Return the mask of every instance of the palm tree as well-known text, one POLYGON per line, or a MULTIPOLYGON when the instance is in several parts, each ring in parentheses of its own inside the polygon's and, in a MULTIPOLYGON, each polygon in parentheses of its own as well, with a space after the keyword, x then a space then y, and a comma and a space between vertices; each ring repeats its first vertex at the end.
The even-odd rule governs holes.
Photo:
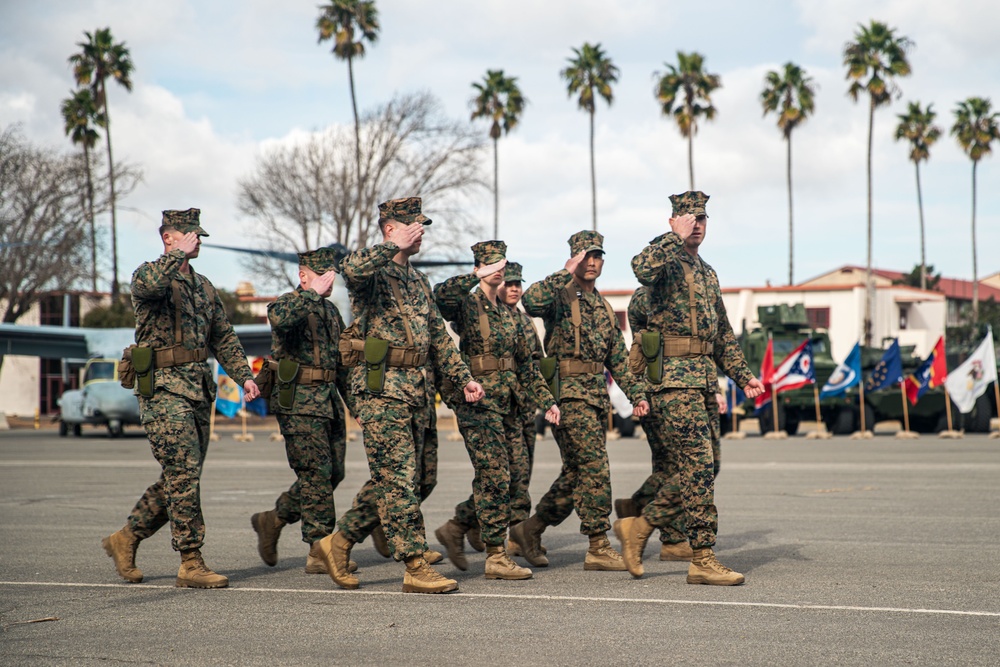
POLYGON ((688 54, 678 51, 678 66, 666 63, 667 71, 654 73, 654 77, 657 81, 654 93, 661 106, 663 115, 668 115, 672 113, 682 135, 688 139, 689 185, 694 191, 693 148, 693 138, 698 128, 698 118, 702 116, 707 120, 714 120, 716 111, 710 100, 711 93, 722 86, 720 75, 703 72, 703 55, 693 52, 688 54))
POLYGON ((83 146, 86 183, 86 201, 90 231, 92 270, 92 290, 97 292, 96 236, 94 214, 94 197, 91 170, 90 150, 96 145, 99 135, 94 126, 105 127, 105 116, 98 109, 90 88, 82 88, 70 93, 72 95, 61 103, 61 111, 64 121, 64 129, 74 145, 78 144, 83 146))
POLYGON ((760 95, 765 117, 770 111, 777 114, 777 124, 783 135, 786 142, 787 154, 786 158, 789 222, 789 285, 794 284, 793 275, 793 208, 792 185, 792 152, 791 141, 792 131, 802 123, 814 110, 814 88, 812 79, 797 65, 789 62, 784 65, 784 72, 770 71, 765 78, 765 88, 760 95))
POLYGON ((972 286, 973 315, 972 320, 973 324, 978 323, 979 311, 976 231, 976 173, 979 160, 992 153, 992 141, 1000 139, 1000 113, 992 112, 991 103, 988 98, 971 97, 959 103, 954 112, 955 122, 950 131, 957 139, 963 150, 972 159, 972 215, 973 275, 972 286))
POLYGON ((358 207, 363 206, 363 180, 361 166, 360 123, 356 97, 353 69, 353 60, 364 56, 366 52, 365 43, 374 44, 377 40, 380 27, 374 0, 333 0, 328 4, 320 7, 321 13, 315 24, 319 34, 318 44, 333 39, 332 52, 337 59, 346 60, 348 66, 349 84, 355 130, 355 158, 357 175, 358 207))
POLYGON ((590 155, 592 198, 592 218, 593 230, 597 231, 596 179, 594 142, 595 90, 610 106, 613 100, 612 84, 618 81, 619 70, 602 50, 600 44, 592 45, 585 42, 580 49, 573 48, 574 57, 568 59, 569 65, 559 73, 567 81, 567 91, 569 96, 579 92, 578 106, 588 112, 590 121, 590 155))
POLYGON ((918 102, 909 102, 907 113, 897 115, 900 121, 896 129, 895 137, 897 141, 905 139, 910 142, 910 159, 915 163, 920 229, 921 259, 920 268, 920 289, 927 289, 927 268, 925 250, 925 229, 919 166, 920 162, 928 160, 930 146, 934 144, 940 135, 940 128, 932 124, 937 114, 932 109, 933 105, 929 104, 925 111, 918 102))
POLYGON ((132 89, 131 74, 134 68, 129 51, 124 42, 115 43, 110 28, 96 29, 93 34, 85 31, 86 41, 77 44, 81 49, 80 53, 70 56, 69 62, 73 67, 76 84, 90 86, 97 109, 103 116, 108 159, 111 220, 112 270, 112 298, 116 303, 119 297, 115 182, 110 125, 110 118, 106 86, 107 79, 111 78, 128 91, 132 89))
POLYGON ((894 28, 889 28, 886 24, 872 20, 869 26, 860 25, 854 36, 855 41, 846 43, 843 54, 843 63, 847 68, 846 78, 852 82, 847 93, 856 102, 864 92, 869 96, 869 121, 867 161, 867 236, 866 293, 866 310, 864 328, 865 345, 870 347, 872 338, 873 300, 874 287, 871 270, 872 257, 872 151, 874 112, 877 107, 889 104, 900 93, 892 78, 910 75, 911 69, 905 52, 914 45, 906 36, 896 36, 894 28))
POLYGON ((499 238, 498 223, 498 140, 502 134, 507 134, 517 126, 527 100, 523 96, 518 86, 516 77, 507 77, 502 70, 488 70, 481 83, 473 83, 472 86, 477 92, 471 101, 472 110, 471 119, 484 118, 492 121, 489 133, 494 145, 494 238, 499 238))

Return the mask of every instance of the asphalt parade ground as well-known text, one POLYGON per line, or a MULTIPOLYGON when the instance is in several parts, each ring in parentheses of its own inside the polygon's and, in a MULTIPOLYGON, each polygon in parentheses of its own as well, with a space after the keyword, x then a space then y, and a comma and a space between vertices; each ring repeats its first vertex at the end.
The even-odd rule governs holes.
MULTIPOLYGON (((0 431, 0 665, 292 665, 315 664, 356 665, 908 665, 996 665, 1000 659, 1000 441, 985 438, 897 440, 886 434, 867 440, 725 440, 716 496, 721 518, 717 552, 722 562, 748 577, 739 588, 686 585, 686 564, 658 561, 655 535, 646 551, 646 577, 636 581, 627 573, 584 572, 585 541, 575 516, 544 534, 551 565, 526 582, 487 581, 482 575, 484 555, 471 552, 469 572, 460 572, 445 560, 438 569, 460 581, 460 592, 446 595, 401 594, 402 565, 380 557, 367 541, 354 549, 361 590, 339 591, 327 576, 303 573, 306 553, 297 525, 284 528, 277 567, 269 568, 258 559, 249 515, 269 508, 293 480, 281 446, 257 430, 254 442, 240 443, 228 432, 209 449, 202 489, 208 539, 203 552, 210 567, 231 577, 230 589, 203 591, 173 587, 180 558, 171 550, 168 529, 141 544, 137 562, 147 577, 141 585, 121 582, 100 545, 101 538, 121 527, 129 509, 160 471, 140 430, 130 429, 124 439, 107 439, 104 432, 85 430, 83 438, 60 438, 50 430, 0 431)), ((464 446, 442 431, 439 485, 423 508, 430 534, 451 516, 453 506, 469 494, 472 472, 464 446)), ((626 439, 609 442, 614 496, 630 495, 650 470, 646 440, 626 439)), ((548 437, 538 443, 531 495, 538 499, 559 471, 556 443, 548 437)), ((368 475, 360 439, 349 443, 347 479, 335 493, 341 512, 368 475)))

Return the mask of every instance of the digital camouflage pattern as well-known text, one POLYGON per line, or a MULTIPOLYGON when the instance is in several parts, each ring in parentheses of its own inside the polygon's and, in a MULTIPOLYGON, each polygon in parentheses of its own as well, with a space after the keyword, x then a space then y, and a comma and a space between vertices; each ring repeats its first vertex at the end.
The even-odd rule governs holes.
POLYGON ((572 257, 582 252, 599 251, 603 252, 603 244, 604 236, 597 232, 589 230, 585 230, 577 233, 570 237, 569 242, 572 257))
POLYGON ((728 320, 716 271, 699 257, 694 257, 685 250, 683 242, 677 234, 670 232, 656 238, 631 261, 635 277, 649 290, 648 329, 664 336, 691 336, 690 299, 683 266, 687 263, 694 275, 697 325, 699 338, 714 345, 713 356, 673 357, 664 358, 663 383, 649 386, 651 393, 677 388, 696 389, 715 392, 718 386, 717 365, 743 389, 753 378, 728 320))
POLYGON ((507 248, 506 243, 500 240, 494 240, 490 241, 485 241, 474 244, 471 248, 473 252, 475 262, 480 265, 486 265, 493 264, 502 260, 505 258, 507 248))
POLYGON ((324 247, 302 253, 298 253, 298 259, 299 265, 307 268, 320 275, 332 270, 337 272, 340 258, 338 252, 331 248, 327 247, 324 247))
MULTIPOLYGON (((529 504, 523 514, 519 512, 517 507, 512 506, 512 524, 525 520, 530 512, 530 498, 528 491, 533 467, 535 443, 537 434, 535 420, 537 410, 541 407, 531 401, 526 391, 518 391, 515 395, 516 417, 521 429, 524 448, 527 458, 527 474, 522 478, 523 489, 517 489, 512 492, 512 497, 529 499, 529 504)), ((543 355, 542 346, 533 322, 529 316, 515 306, 511 309, 520 320, 533 361, 536 366, 543 355)), ((518 275, 520 275, 520 265, 518 265, 518 275)))
MULTIPOLYGON (((154 456, 163 468, 159 480, 147 489, 130 514, 127 524, 140 539, 148 538, 170 520, 173 549, 180 551, 200 548, 204 542, 205 528, 200 503, 200 475, 209 444, 209 421, 216 390, 211 368, 205 361, 154 370, 155 392, 152 398, 139 396, 140 415, 154 456)), ((174 304, 170 281, 176 280, 180 286, 182 345, 188 349, 207 348, 232 378, 240 385, 253 378, 244 351, 228 320, 218 295, 211 299, 207 290, 208 280, 192 271, 184 274, 179 270, 185 259, 183 251, 175 250, 140 266, 133 274, 131 290, 136 319, 135 342, 157 348, 174 345, 174 304)))
MULTIPOLYGON (((346 428, 343 405, 337 393, 347 396, 346 369, 340 364, 339 339, 345 324, 336 306, 313 290, 299 287, 278 297, 267 309, 272 332, 272 357, 276 360, 290 359, 302 365, 322 368, 336 372, 336 382, 314 384, 296 383, 292 408, 286 410, 279 405, 276 391, 271 395, 270 410, 276 416, 284 441, 289 466, 296 474, 296 482, 276 500, 275 508, 279 518, 288 525, 302 520, 302 540, 309 545, 332 533, 336 524, 334 491, 345 476, 346 428), (316 322, 315 341, 309 319, 311 314, 316 322), (313 357, 316 349, 320 358, 313 357)), ((329 260, 325 253, 314 251, 305 260, 322 269, 329 260)))
POLYGON ((200 225, 200 209, 195 208, 191 208, 183 211, 179 210, 166 210, 162 211, 162 225, 171 227, 183 233, 189 233, 194 232, 201 236, 210 236, 200 225))
POLYGON ((422 201, 420 197, 409 197, 386 201, 379 205, 379 222, 393 220, 404 224, 421 223, 425 225, 430 225, 433 221, 422 214, 422 201))
POLYGON ((505 267, 505 273, 504 278, 505 282, 520 282, 524 279, 522 277, 523 267, 520 263, 514 262, 508 262, 505 267))
MULTIPOLYGON (((181 319, 183 348, 193 350, 207 348, 240 387, 253 377, 242 346, 226 316, 223 305, 217 294, 211 299, 205 285, 211 285, 208 279, 192 271, 183 274, 180 269, 186 258, 182 250, 174 250, 160 256, 156 261, 144 263, 132 275, 131 292, 136 321, 135 343, 163 349, 174 344, 174 307, 171 282, 176 279, 180 287, 182 308, 181 319)), ((216 391, 212 368, 206 361, 167 368, 157 368, 154 373, 156 391, 165 390, 193 401, 214 400, 216 391)))
POLYGON ((706 215, 706 204, 710 197, 702 192, 698 191, 687 191, 687 192, 669 197, 672 205, 672 217, 688 214, 697 216, 702 215, 706 215))

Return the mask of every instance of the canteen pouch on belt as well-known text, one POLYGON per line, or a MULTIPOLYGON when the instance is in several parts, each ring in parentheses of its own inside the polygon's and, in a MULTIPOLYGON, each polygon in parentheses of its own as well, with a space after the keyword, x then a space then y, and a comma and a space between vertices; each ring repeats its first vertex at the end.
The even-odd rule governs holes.
POLYGON ((655 384, 660 384, 663 380, 663 351, 660 332, 648 331, 641 334, 641 350, 646 362, 646 376, 649 381, 655 384))
POLYGON ((539 361, 540 371, 547 384, 550 391, 557 402, 560 400, 560 379, 558 358, 554 357, 544 357, 539 361))
POLYGON ((152 347, 136 345, 131 351, 131 364, 135 373, 135 384, 139 395, 150 399, 154 393, 154 381, 155 379, 154 368, 155 353, 152 347))
POLYGON ((365 338, 364 353, 367 390, 373 393, 381 393, 384 387, 386 368, 389 349, 389 341, 372 337, 365 338))
POLYGON ((275 385, 275 374, 270 361, 265 358, 260 371, 254 379, 258 387, 261 396, 265 399, 270 399, 275 385))
POLYGON ((118 376, 120 384, 127 389, 133 389, 135 385, 135 371, 132 365, 131 356, 132 349, 137 346, 133 344, 124 349, 121 360, 118 365, 118 376))
POLYGON ((629 350, 628 363, 629 372, 637 377, 645 372, 646 366, 646 361, 642 351, 641 340, 641 334, 644 332, 634 332, 632 344, 629 350))
POLYGON ((296 379, 299 371, 299 363, 289 359, 283 359, 278 361, 277 375, 278 407, 284 410, 291 410, 294 403, 296 379))

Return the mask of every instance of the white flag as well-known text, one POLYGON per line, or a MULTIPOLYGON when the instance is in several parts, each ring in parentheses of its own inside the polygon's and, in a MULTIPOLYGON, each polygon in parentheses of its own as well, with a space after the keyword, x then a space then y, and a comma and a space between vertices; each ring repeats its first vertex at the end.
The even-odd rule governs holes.
POLYGON ((985 392, 990 384, 997 381, 997 364, 992 330, 990 329, 985 339, 969 358, 947 376, 945 385, 951 398, 962 413, 968 413, 972 411, 977 398, 985 392))

